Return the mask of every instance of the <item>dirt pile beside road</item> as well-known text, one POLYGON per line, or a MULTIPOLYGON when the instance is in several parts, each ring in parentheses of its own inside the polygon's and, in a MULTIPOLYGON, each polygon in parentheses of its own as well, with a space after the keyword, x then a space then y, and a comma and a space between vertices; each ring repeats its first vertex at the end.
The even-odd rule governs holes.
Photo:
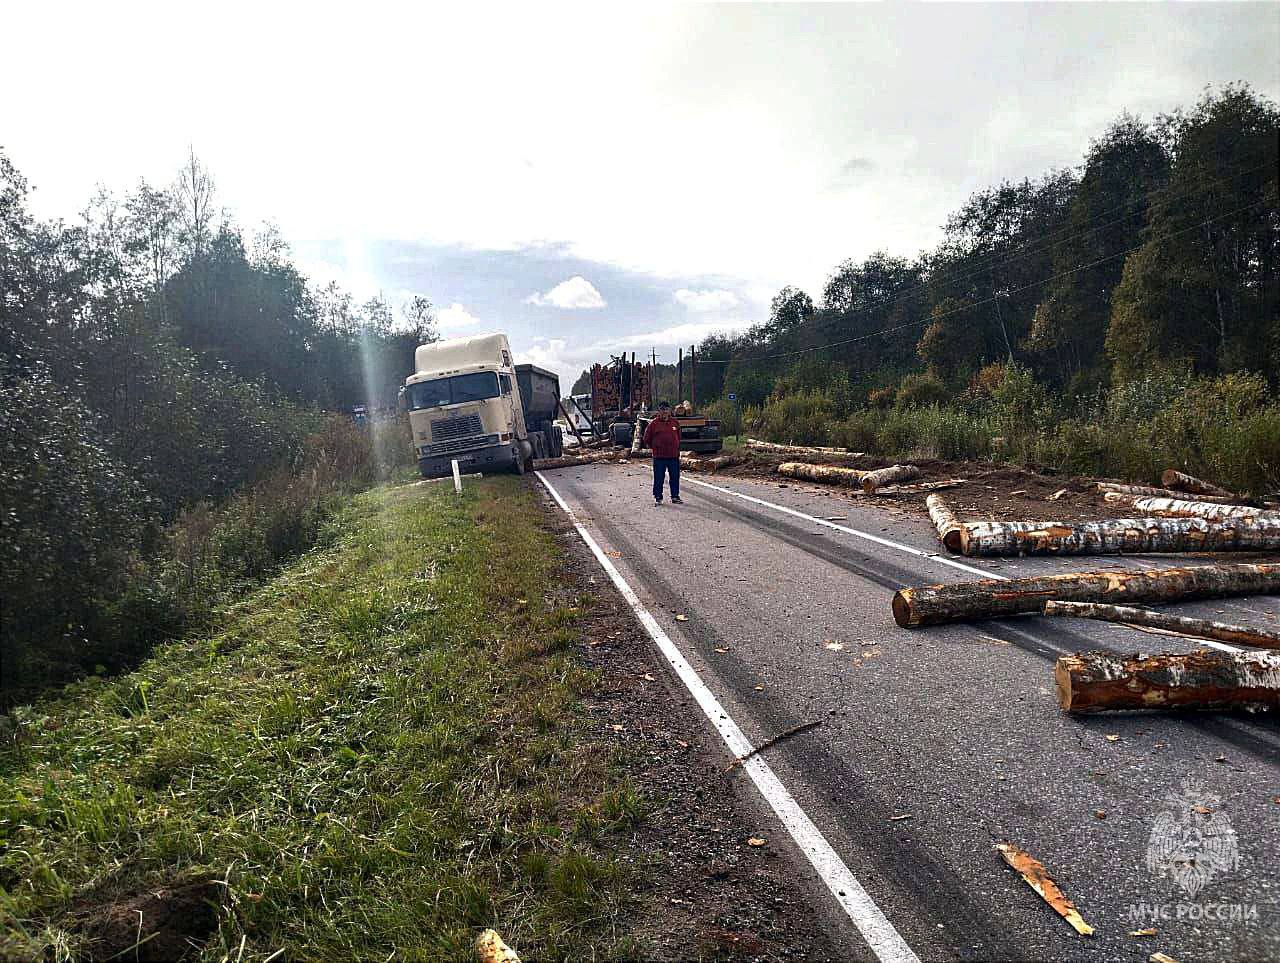
MULTIPOLYGON (((1097 478, 1041 472, 993 462, 955 461, 936 459, 888 459, 876 456, 863 456, 823 458, 821 464, 868 470, 882 468, 895 464, 910 464, 920 468, 922 484, 960 478, 963 483, 938 492, 963 520, 1057 519, 1066 521, 1133 516, 1132 508, 1106 503, 1097 490, 1097 478)), ((800 483, 777 474, 777 466, 796 457, 741 449, 744 462, 715 472, 717 476, 744 477, 773 480, 781 487, 808 487, 856 501, 873 501, 885 507, 927 517, 926 491, 867 495, 856 489, 800 483)))

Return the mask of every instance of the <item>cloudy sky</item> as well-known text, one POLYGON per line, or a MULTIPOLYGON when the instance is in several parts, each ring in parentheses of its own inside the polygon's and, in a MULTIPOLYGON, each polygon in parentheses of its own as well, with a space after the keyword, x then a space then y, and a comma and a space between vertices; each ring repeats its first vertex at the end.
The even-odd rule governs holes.
POLYGON ((1146 116, 1195 102, 1206 85, 1243 80, 1280 99, 1280 5, 1264 4, 701 6, 382 5, 342 4, 12 4, 6 9, 0 75, 0 145, 37 188, 35 210, 44 216, 74 216, 98 182, 124 191, 140 178, 169 182, 190 144, 213 170, 221 200, 244 226, 276 221, 308 274, 398 302, 420 292, 433 299, 446 335, 506 329, 518 353, 570 375, 611 350, 656 348, 661 359, 715 329, 737 329, 766 315, 769 297, 785 283, 817 293, 834 264, 881 248, 908 256, 936 242, 942 221, 975 189, 1079 162, 1086 146, 1122 109, 1146 116))

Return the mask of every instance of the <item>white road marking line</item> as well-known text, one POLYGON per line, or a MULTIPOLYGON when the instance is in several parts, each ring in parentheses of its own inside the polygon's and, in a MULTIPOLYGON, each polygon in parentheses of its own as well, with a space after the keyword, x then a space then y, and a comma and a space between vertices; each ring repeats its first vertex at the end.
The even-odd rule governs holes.
POLYGON ((961 563, 939 554, 926 552, 898 542, 832 522, 825 519, 813 516, 785 506, 693 478, 687 478, 687 483, 711 489, 799 518, 909 554, 924 558, 928 558, 968 573, 990 579, 1009 580, 1008 576, 1001 575, 961 563))
MULTIPOLYGON (((741 764, 769 805, 882 963, 921 963, 918 958, 779 779, 763 757, 757 753, 741 764)), ((664 656, 698 703, 735 758, 744 756, 754 748, 671 639, 644 606, 629 585, 543 473, 539 471, 534 473, 569 519, 664 656)))
MULTIPOLYGON (((942 555, 923 551, 904 544, 804 513, 792 508, 693 478, 685 478, 684 483, 707 488, 857 537, 909 554, 928 559, 983 578, 1004 581, 1011 580, 1008 576, 970 566, 942 555)), ((1230 652, 1241 652, 1240 648, 1213 640, 1196 638, 1196 644, 1230 652)))

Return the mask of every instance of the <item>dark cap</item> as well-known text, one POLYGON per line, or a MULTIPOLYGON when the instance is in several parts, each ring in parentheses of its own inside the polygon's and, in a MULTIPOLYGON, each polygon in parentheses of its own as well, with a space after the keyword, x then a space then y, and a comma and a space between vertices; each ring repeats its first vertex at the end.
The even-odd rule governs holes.
POLYGON ((671 407, 670 403, 664 400, 659 403, 658 408, 660 410, 669 410, 671 407))

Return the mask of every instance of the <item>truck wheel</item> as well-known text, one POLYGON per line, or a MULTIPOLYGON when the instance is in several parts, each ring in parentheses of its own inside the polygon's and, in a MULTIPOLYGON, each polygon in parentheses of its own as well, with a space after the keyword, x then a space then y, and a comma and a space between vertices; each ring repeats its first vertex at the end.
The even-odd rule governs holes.
POLYGON ((611 440, 615 446, 629 448, 631 444, 634 429, 631 424, 623 422, 615 422, 610 429, 610 434, 611 440))
POLYGON ((563 455, 563 430, 558 426, 553 425, 550 430, 551 448, 551 457, 558 458, 563 455))

